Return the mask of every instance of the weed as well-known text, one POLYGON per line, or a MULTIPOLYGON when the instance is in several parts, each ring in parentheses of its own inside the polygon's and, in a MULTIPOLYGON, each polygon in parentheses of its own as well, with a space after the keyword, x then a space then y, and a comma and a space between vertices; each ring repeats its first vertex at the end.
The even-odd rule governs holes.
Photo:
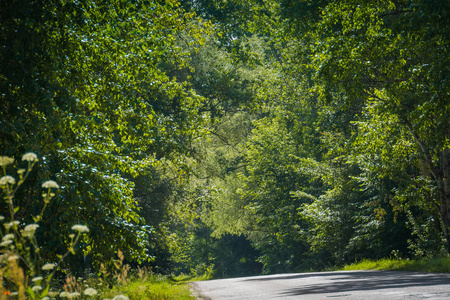
POLYGON ((62 291, 52 290, 52 279, 58 267, 67 255, 75 253, 75 246, 83 235, 89 233, 89 228, 80 224, 73 225, 71 229, 76 233, 70 235, 70 240, 67 251, 64 255, 60 255, 58 263, 44 263, 39 256, 39 249, 35 234, 39 229, 39 223, 43 218, 45 210, 55 196, 59 186, 55 181, 49 180, 41 184, 44 191, 42 195, 44 203, 39 215, 33 217, 34 223, 25 225, 23 220, 17 220, 16 215, 19 210, 15 205, 14 200, 15 193, 29 175, 38 159, 34 153, 27 153, 21 159, 27 163, 27 168, 18 170, 19 181, 12 176, 6 174, 7 166, 14 163, 14 159, 6 156, 0 156, 0 165, 3 170, 3 175, 0 179, 0 187, 3 191, 5 201, 8 205, 8 219, 0 215, 0 224, 3 224, 4 231, 0 225, 0 300, 7 299, 15 299, 24 300, 28 298, 46 300, 59 298, 78 299, 84 298, 121 300, 138 299, 192 299, 188 286, 184 283, 172 281, 162 275, 153 275, 150 269, 142 268, 131 270, 130 266, 124 263, 125 259, 123 252, 118 250, 118 259, 114 261, 115 270, 111 272, 101 262, 100 276, 86 279, 75 277, 69 274, 62 286, 62 291))
POLYGON ((426 259, 414 260, 409 260, 405 259, 393 258, 377 260, 364 260, 357 263, 350 265, 346 266, 341 270, 389 270, 408 271, 429 272, 450 273, 450 257, 443 257, 441 258, 426 259))

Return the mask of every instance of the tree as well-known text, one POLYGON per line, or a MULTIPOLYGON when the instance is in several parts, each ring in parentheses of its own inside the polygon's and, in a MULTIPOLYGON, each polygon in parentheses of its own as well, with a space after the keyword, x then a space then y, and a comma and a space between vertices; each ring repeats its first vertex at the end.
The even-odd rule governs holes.
MULTIPOLYGON (((202 98, 187 86, 166 73, 166 69, 182 68, 186 63, 188 54, 175 45, 175 35, 182 32, 195 38, 201 27, 198 22, 191 22, 193 15, 184 12, 176 1, 154 2, 93 1, 63 2, 50 0, 41 2, 25 1, 3 1, 0 10, 1 29, 0 72, 1 108, 0 112, 1 152, 13 156, 28 150, 38 152, 43 166, 35 177, 56 179, 62 187, 60 195, 49 207, 49 215, 54 216, 45 223, 44 247, 49 258, 62 247, 56 231, 66 233, 74 221, 84 223, 91 228, 86 250, 96 258, 109 259, 119 249, 124 251, 128 259, 140 260, 147 259, 145 249, 149 232, 138 213, 137 203, 133 196, 133 183, 128 179, 169 153, 187 151, 190 138, 201 131, 202 118, 198 113, 202 98)), ((29 216, 36 214, 33 202, 38 187, 32 183, 23 193, 21 206, 29 208, 24 212, 29 216)))
MULTIPOLYGON (((244 167, 243 160, 246 139, 251 134, 252 122, 259 103, 255 96, 254 88, 263 80, 265 74, 263 65, 248 66, 243 62, 235 60, 232 54, 217 45, 217 37, 213 34, 205 38, 205 44, 192 55, 191 66, 193 70, 185 76, 196 92, 206 98, 199 111, 209 116, 210 121, 207 125, 208 134, 193 141, 188 154, 177 157, 185 163, 185 171, 180 178, 173 180, 173 184, 178 188, 171 204, 171 219, 166 226, 171 234, 169 244, 176 271, 188 272, 191 270, 199 275, 205 272, 219 276, 230 274, 253 274, 260 265, 254 261, 254 250, 238 230, 223 231, 221 225, 230 227, 226 220, 233 219, 234 207, 228 205, 224 190, 231 190, 230 181, 236 180, 236 173, 244 167), (231 257, 222 257, 229 250, 239 255, 231 257), (239 252, 234 249, 236 244, 243 246, 246 251, 239 252)), ((258 60, 264 60, 264 51, 259 38, 244 38, 250 50, 258 60)))
POLYGON ((419 162, 426 169, 422 176, 432 181, 436 192, 435 196, 426 200, 439 206, 441 224, 440 229, 450 242, 448 230, 450 224, 448 179, 449 161, 449 108, 448 101, 449 89, 448 78, 449 58, 447 49, 449 30, 446 20, 450 10, 446 1, 417 1, 367 1, 363 3, 356 1, 322 1, 313 3, 309 1, 283 1, 285 15, 294 27, 302 30, 292 33, 297 39, 297 50, 306 65, 315 72, 312 78, 317 84, 316 89, 330 105, 339 105, 340 101, 361 103, 369 108, 372 101, 379 104, 377 112, 382 119, 389 116, 409 132, 409 140, 414 140, 418 159, 415 167, 420 168, 419 162), (292 7, 306 8, 305 12, 312 11, 314 16, 309 16, 300 11, 296 14, 288 13, 292 7))
POLYGON ((315 176, 317 163, 309 153, 308 144, 303 144, 299 141, 308 135, 307 118, 307 111, 297 115, 293 112, 284 111, 279 108, 272 117, 266 117, 254 122, 255 128, 252 135, 247 144, 246 160, 247 164, 245 171, 240 174, 242 186, 237 192, 240 196, 247 215, 247 221, 243 228, 245 233, 261 253, 261 261, 264 265, 264 272, 285 272, 308 268, 305 263, 305 255, 309 248, 303 233, 307 228, 307 224, 298 216, 299 208, 305 203, 309 203, 321 193, 322 185, 319 177, 315 176), (292 197, 294 190, 298 192, 292 197))

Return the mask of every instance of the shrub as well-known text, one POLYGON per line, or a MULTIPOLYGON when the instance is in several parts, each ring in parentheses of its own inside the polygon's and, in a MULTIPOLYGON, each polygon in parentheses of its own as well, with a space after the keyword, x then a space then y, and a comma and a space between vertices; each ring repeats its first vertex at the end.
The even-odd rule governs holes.
MULTIPOLYGON (((25 224, 24 220, 17 219, 16 215, 20 208, 15 206, 14 199, 16 192, 26 179, 32 170, 38 159, 36 154, 30 152, 22 156, 22 160, 27 164, 26 168, 17 169, 18 179, 7 174, 7 166, 14 164, 14 158, 0 155, 0 165, 3 170, 3 175, 0 179, 0 187, 3 192, 3 198, 7 204, 9 216, 0 216, 0 234, 1 238, 0 249, 0 295, 17 296, 18 299, 46 299, 46 297, 67 296, 71 298, 81 296, 80 292, 76 291, 72 294, 65 292, 61 293, 51 290, 52 279, 59 265, 69 253, 75 254, 75 246, 83 235, 89 231, 88 227, 78 224, 72 226, 74 233, 69 235, 70 240, 66 254, 58 255, 59 261, 55 263, 42 261, 39 256, 39 248, 36 237, 36 233, 39 229, 39 223, 42 219, 46 209, 56 195, 55 191, 60 187, 54 180, 47 180, 42 185, 43 191, 42 195, 43 205, 39 215, 31 217, 35 223, 25 224)), ((92 290, 86 289, 85 295, 95 295, 92 290)))

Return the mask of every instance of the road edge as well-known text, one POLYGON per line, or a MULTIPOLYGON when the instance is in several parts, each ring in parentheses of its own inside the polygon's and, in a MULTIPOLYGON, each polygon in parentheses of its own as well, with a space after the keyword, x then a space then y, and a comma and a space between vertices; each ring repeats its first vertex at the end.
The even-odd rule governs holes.
POLYGON ((194 282, 189 282, 191 283, 187 283, 190 285, 190 289, 191 293, 196 299, 201 300, 213 300, 212 298, 205 296, 201 294, 199 286, 194 282))

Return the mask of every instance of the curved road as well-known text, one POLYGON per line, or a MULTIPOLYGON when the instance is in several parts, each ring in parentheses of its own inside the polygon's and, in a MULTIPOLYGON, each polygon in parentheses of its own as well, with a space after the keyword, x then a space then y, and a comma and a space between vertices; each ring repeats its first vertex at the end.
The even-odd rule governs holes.
POLYGON ((450 299, 450 274, 383 271, 341 271, 337 272, 322 272, 273 275, 194 282, 192 285, 200 299, 220 300, 224 299, 233 300, 255 299, 259 300, 268 299, 306 299, 310 300, 323 299, 331 300, 336 299, 372 299, 383 300, 402 299, 406 300, 415 299, 450 299))

